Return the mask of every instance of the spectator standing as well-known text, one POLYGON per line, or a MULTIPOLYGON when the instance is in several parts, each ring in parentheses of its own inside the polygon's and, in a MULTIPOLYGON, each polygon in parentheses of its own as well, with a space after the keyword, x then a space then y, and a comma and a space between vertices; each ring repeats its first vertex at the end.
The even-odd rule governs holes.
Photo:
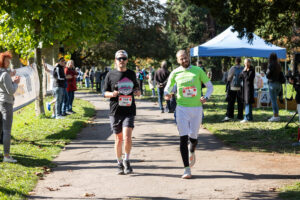
POLYGON ((149 86, 149 87, 152 92, 152 96, 150 97, 155 97, 155 83, 154 79, 155 71, 152 67, 151 65, 149 68, 148 82, 149 86))
POLYGON ((90 84, 89 71, 87 68, 84 74, 85 83, 85 87, 88 88, 89 88, 90 84))
POLYGON ((94 86, 94 82, 95 76, 94 69, 92 68, 89 73, 89 75, 92 91, 94 86))
POLYGON ((243 84, 242 89, 243 99, 245 106, 245 116, 241 123, 245 123, 253 120, 252 109, 252 105, 254 102, 254 85, 255 71, 253 66, 251 66, 251 60, 249 59, 245 59, 244 62, 244 68, 240 75, 240 77, 242 80, 243 84))
MULTIPOLYGON (((48 68, 46 63, 45 62, 43 58, 42 63, 43 61, 44 70, 48 73, 50 74, 50 80, 53 80, 49 82, 51 83, 52 81, 52 93, 53 97, 55 97, 55 93, 54 90, 55 88, 54 83, 53 70, 52 70, 48 68)), ((54 99, 50 102, 46 102, 46 106, 48 111, 51 111, 51 106, 53 103, 52 114, 52 118, 55 118, 56 116, 55 112, 55 108, 56 98, 53 98, 54 99)))
POLYGON ((109 71, 107 67, 105 67, 103 74, 102 72, 100 77, 101 81, 101 93, 104 94, 104 84, 106 76, 109 71))
POLYGON ((76 80, 78 73, 75 71, 74 62, 73 60, 69 60, 67 63, 66 71, 65 72, 67 79, 67 90, 68 100, 66 110, 68 114, 72 114, 75 113, 72 108, 73 108, 74 94, 77 89, 76 84, 76 80))
POLYGON ((239 64, 241 63, 241 59, 242 58, 238 57, 235 60, 235 66, 231 67, 228 73, 227 80, 227 97, 226 99, 228 103, 227 106, 227 110, 226 115, 223 121, 228 121, 234 118, 234 105, 237 100, 238 108, 238 114, 237 119, 243 120, 243 108, 242 89, 241 91, 242 85, 242 79, 240 78, 240 74, 243 70, 243 67, 239 64))
MULTIPOLYGON (((2 128, 1 132, 3 133, 3 138, 0 139, 2 139, 4 148, 4 155, 3 162, 15 163, 18 161, 11 156, 10 155, 11 135, 11 131, 13 120, 13 111, 14 97, 14 93, 17 91, 18 85, 20 81, 20 77, 19 76, 15 76, 14 77, 15 73, 12 73, 8 70, 12 56, 9 52, 3 52, 5 53, 0 53, 0 110, 2 121, 2 128)), ((1 133, 0 136, 1 137, 1 133)))
POLYGON ((278 97, 281 90, 281 84, 285 82, 285 79, 283 74, 281 70, 281 67, 278 61, 277 54, 275 53, 271 53, 269 57, 268 70, 267 68, 266 77, 268 78, 269 88, 269 92, 272 104, 273 116, 267 121, 272 122, 280 121, 278 104, 277 103, 277 97, 278 97))
POLYGON ((136 76, 139 83, 139 85, 141 92, 141 96, 143 96, 143 91, 144 93, 143 88, 143 82, 145 77, 144 76, 144 72, 141 70, 140 70, 139 66, 136 66, 136 76))
POLYGON ((65 64, 64 69, 65 76, 66 78, 65 77, 64 92, 63 90, 64 94, 63 96, 64 96, 62 104, 62 116, 65 116, 69 114, 68 112, 67 114, 67 110, 69 99, 68 93, 67 91, 68 83, 68 79, 70 79, 73 77, 69 75, 66 75, 67 69, 68 69, 65 64))
POLYGON ((56 119, 61 119, 65 118, 62 116, 62 106, 64 98, 64 93, 66 82, 66 77, 64 71, 65 61, 63 57, 61 57, 55 67, 53 71, 53 76, 55 80, 54 83, 54 89, 56 101, 55 110, 56 115, 56 119))
MULTIPOLYGON (((159 106, 162 114, 163 113, 165 112, 163 105, 164 93, 164 89, 167 83, 170 73, 168 70, 167 62, 165 61, 164 60, 161 64, 161 68, 156 71, 154 76, 154 80, 157 86, 158 100, 159 106)), ((166 109, 168 113, 170 110, 170 100, 166 100, 166 109)))
POLYGON ((77 83, 79 83, 79 88, 82 88, 83 74, 83 73, 79 67, 76 67, 76 72, 78 73, 77 78, 77 83))
POLYGON ((95 75, 96 89, 97 92, 101 92, 101 72, 98 67, 97 69, 96 67, 95 75))

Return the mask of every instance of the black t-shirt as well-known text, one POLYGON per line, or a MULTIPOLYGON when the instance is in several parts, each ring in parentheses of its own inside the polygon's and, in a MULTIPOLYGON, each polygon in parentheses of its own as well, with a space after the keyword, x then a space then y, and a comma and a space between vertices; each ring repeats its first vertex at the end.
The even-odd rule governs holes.
POLYGON ((119 91, 119 93, 118 97, 110 98, 110 115, 113 116, 117 115, 122 116, 135 116, 136 114, 136 107, 133 93, 135 90, 139 90, 139 86, 137 81, 135 72, 131 70, 127 69, 125 72, 121 72, 116 70, 111 71, 107 74, 105 78, 104 91, 107 91, 112 92, 115 90, 119 91), (124 101, 126 105, 122 104, 124 101), (127 102, 131 102, 131 106, 130 103, 127 102))

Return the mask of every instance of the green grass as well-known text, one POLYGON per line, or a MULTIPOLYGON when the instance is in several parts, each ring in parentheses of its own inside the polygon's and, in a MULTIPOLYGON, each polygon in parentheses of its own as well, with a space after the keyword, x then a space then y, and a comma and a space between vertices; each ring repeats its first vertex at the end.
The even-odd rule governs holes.
MULTIPOLYGON (((292 115, 292 111, 288 111, 281 108, 280 112, 281 122, 268 122, 268 119, 273 115, 272 108, 253 108, 253 122, 242 124, 237 120, 226 122, 222 122, 222 120, 225 116, 227 104, 225 101, 225 85, 217 83, 214 83, 214 92, 209 102, 204 107, 204 126, 227 145, 239 150, 244 151, 267 152, 285 153, 300 154, 300 147, 296 147, 292 146, 292 143, 296 142, 297 134, 297 123, 291 123, 288 129, 283 128, 292 115)), ((235 118, 237 113, 237 109, 235 109, 235 118)))
MULTIPOLYGON (((47 110, 44 118, 35 117, 34 103, 14 113, 14 118, 12 130, 12 138, 11 155, 18 160, 18 164, 13 164, 0 162, 0 199, 24 199, 35 186, 39 178, 51 168, 56 166, 51 161, 56 157, 65 145, 75 138, 78 132, 84 127, 86 123, 95 113, 93 105, 86 101, 75 99, 73 108, 76 113, 61 120, 50 119, 51 113, 47 110)), ((2 153, 3 151, 2 144, 0 150, 2 153)))
POLYGON ((292 200, 299 200, 300 198, 300 182, 297 183, 293 185, 287 186, 283 188, 280 189, 280 193, 279 196, 281 199, 292 200))

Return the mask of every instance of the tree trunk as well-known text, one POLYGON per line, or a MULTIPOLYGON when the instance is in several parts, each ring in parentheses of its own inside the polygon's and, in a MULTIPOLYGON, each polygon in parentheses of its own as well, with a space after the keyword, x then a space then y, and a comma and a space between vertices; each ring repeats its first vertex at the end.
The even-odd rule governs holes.
MULTIPOLYGON (((43 74, 42 59, 42 53, 41 48, 37 47, 35 50, 35 62, 37 66, 37 68, 39 80, 40 87, 39 94, 36 99, 35 104, 35 106, 36 116, 40 116, 45 114, 43 100, 43 74)), ((39 20, 36 20, 35 23, 35 33, 37 38, 40 38, 41 29, 41 25, 39 20)))

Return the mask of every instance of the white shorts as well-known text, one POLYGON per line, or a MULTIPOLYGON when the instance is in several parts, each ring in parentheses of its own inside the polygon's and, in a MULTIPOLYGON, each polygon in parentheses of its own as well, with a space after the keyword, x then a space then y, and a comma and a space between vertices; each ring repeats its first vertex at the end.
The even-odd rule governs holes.
POLYGON ((199 130, 202 120, 203 113, 203 108, 202 106, 198 107, 186 107, 178 106, 177 104, 176 111, 176 122, 180 137, 181 136, 189 135, 190 138, 197 139, 198 134, 199 130))

